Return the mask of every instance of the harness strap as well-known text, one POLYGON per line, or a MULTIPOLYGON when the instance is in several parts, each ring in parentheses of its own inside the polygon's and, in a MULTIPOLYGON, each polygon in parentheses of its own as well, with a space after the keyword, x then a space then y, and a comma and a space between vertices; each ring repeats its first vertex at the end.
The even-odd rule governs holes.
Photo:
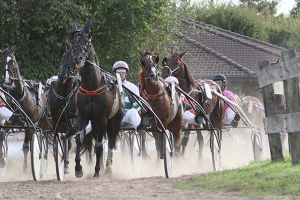
POLYGON ((84 89, 81 85, 80 87, 78 93, 79 91, 79 94, 86 96, 96 96, 100 95, 105 92, 107 88, 106 89, 106 85, 103 86, 95 90, 88 90, 84 89))
POLYGON ((165 92, 163 91, 160 93, 153 95, 147 93, 145 89, 141 91, 143 92, 142 93, 145 95, 148 100, 152 100, 153 101, 157 99, 165 94, 165 92))

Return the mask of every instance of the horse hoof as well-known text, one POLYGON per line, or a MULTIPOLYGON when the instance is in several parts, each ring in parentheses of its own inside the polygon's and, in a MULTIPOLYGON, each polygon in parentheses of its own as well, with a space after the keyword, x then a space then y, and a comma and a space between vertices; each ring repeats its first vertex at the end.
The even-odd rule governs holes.
POLYGON ((99 172, 95 172, 94 177, 95 178, 99 177, 99 175, 100 177, 99 172))
POLYGON ((69 174, 70 172, 69 173, 69 168, 64 168, 64 174, 69 174))
POLYGON ((112 168, 110 167, 106 167, 105 171, 105 175, 111 175, 112 173, 112 168))
POLYGON ((77 178, 81 178, 83 176, 83 172, 81 171, 75 171, 75 177, 77 178))

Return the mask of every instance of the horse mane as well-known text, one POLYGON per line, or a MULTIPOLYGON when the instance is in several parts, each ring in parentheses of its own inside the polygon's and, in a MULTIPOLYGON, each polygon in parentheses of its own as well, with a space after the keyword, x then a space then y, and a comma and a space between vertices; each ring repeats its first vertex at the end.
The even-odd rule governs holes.
POLYGON ((145 75, 143 71, 142 70, 139 72, 139 76, 141 85, 141 91, 145 89, 145 75))
POLYGON ((195 82, 193 77, 189 71, 185 63, 182 62, 184 66, 185 77, 187 81, 187 83, 193 86, 194 87, 195 86, 195 82))

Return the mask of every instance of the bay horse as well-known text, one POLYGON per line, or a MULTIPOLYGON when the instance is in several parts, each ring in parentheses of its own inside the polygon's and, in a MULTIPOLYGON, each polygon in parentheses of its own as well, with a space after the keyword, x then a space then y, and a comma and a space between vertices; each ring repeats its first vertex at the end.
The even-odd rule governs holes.
MULTIPOLYGON (((173 134, 175 147, 176 156, 180 150, 181 133, 182 119, 182 105, 178 95, 176 92, 172 95, 166 88, 159 79, 158 63, 159 59, 157 53, 153 50, 144 52, 138 48, 138 52, 140 56, 140 61, 142 66, 142 70, 140 74, 141 88, 141 97, 145 99, 151 107, 162 123, 164 127, 170 131, 173 134)), ((142 126, 149 123, 149 119, 153 121, 150 122, 153 129, 153 135, 155 139, 156 148, 157 152, 157 159, 159 159, 161 155, 161 148, 163 132, 159 131, 162 127, 156 127, 153 119, 145 113, 142 113, 142 126)))
POLYGON ((65 160, 64 167, 65 173, 68 173, 68 163, 69 165, 68 157, 68 153, 71 147, 71 142, 70 138, 77 132, 78 126, 77 94, 75 95, 78 88, 78 78, 77 73, 74 69, 72 65, 74 64, 71 58, 71 50, 67 50, 63 55, 61 63, 60 70, 57 80, 49 85, 49 92, 47 100, 47 104, 49 108, 52 120, 51 122, 53 134, 56 134, 57 132, 61 132, 65 133, 63 137, 64 155, 65 160), (65 105, 67 107, 64 111, 65 105))
POLYGON ((95 141, 95 146, 96 160, 94 177, 99 177, 100 167, 100 161, 103 151, 103 145, 102 141, 105 134, 107 134, 108 140, 108 153, 106 163, 106 172, 111 173, 111 169, 113 156, 113 149, 115 148, 116 138, 119 132, 120 128, 123 111, 124 111, 121 97, 115 84, 110 82, 101 70, 99 66, 99 61, 92 43, 91 38, 92 38, 90 29, 92 25, 88 21, 81 30, 76 32, 71 36, 70 41, 71 58, 74 60, 74 66, 79 73, 81 79, 80 87, 77 96, 77 106, 79 114, 79 130, 76 134, 76 150, 75 163, 76 161, 75 170, 75 176, 80 178, 83 174, 82 167, 80 163, 80 159, 82 147, 86 146, 85 140, 90 144, 92 144, 86 140, 85 128, 90 120, 92 125, 92 130, 90 134, 92 134, 95 141))
MULTIPOLYGON (((169 76, 173 76, 177 78, 179 82, 179 86, 184 92, 188 94, 199 103, 204 109, 205 115, 209 115, 209 119, 214 127, 221 131, 223 115, 224 115, 224 102, 215 95, 213 93, 211 99, 208 99, 204 88, 204 83, 209 85, 211 89, 216 91, 222 94, 221 90, 215 82, 211 80, 195 80, 186 65, 182 60, 182 59, 186 52, 178 53, 172 50, 171 52, 171 56, 164 58, 162 62, 163 66, 162 73, 162 77, 166 78, 169 76)), ((196 130, 197 134, 197 139, 199 146, 199 151, 198 156, 201 157, 202 155, 204 142, 201 130, 196 130)), ((185 131, 184 136, 182 140, 182 154, 184 154, 189 138, 190 131, 185 131)), ((189 124, 189 128, 193 127, 198 128, 201 126, 189 124)), ((201 115, 202 113, 198 113, 201 115)))
MULTIPOLYGON (((41 90, 41 84, 38 84, 32 81, 26 80, 21 76, 18 64, 13 51, 10 49, 4 49, 0 56, 0 62, 2 66, 3 71, 4 85, 4 89, 12 95, 19 103, 21 107, 34 124, 38 123, 38 126, 44 130, 48 127, 45 115, 46 102, 46 98, 44 94, 35 86, 39 86, 41 90)), ((29 128, 25 128, 25 136, 22 149, 24 154, 24 158, 23 169, 24 173, 27 169, 27 157, 29 150, 29 143, 31 140, 32 135, 29 128)))

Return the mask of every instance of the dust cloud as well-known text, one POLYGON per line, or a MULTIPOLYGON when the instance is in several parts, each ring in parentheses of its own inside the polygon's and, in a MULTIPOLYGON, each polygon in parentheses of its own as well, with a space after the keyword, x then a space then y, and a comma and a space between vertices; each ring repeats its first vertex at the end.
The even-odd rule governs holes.
MULTIPOLYGON (((114 171, 110 178, 119 179, 129 179, 146 177, 159 176, 164 177, 164 171, 163 160, 157 160, 154 141, 150 136, 147 136, 147 149, 151 158, 146 160, 144 159, 134 159, 134 166, 132 164, 128 149, 125 149, 125 152, 121 153, 120 148, 120 143, 117 144, 117 148, 114 152, 112 171, 114 171)), ((254 159, 253 155, 251 139, 251 130, 247 128, 232 128, 223 131, 221 153, 221 170, 243 167, 254 159)), ((209 145, 209 132, 203 132, 204 140, 203 156, 198 160, 198 144, 196 140, 196 134, 191 133, 187 148, 184 156, 176 157, 173 161, 172 176, 177 177, 177 176, 197 174, 202 173, 213 172, 212 160, 209 145)), ((0 182, 19 181, 32 180, 30 164, 30 154, 28 157, 28 167, 27 172, 23 172, 23 165, 22 136, 13 137, 9 138, 8 144, 9 148, 8 161, 6 168, 0 170, 0 182)), ((46 179, 56 179, 54 161, 52 151, 48 157, 48 163, 46 179)), ((84 154, 82 160, 84 175, 83 177, 89 178, 93 176, 94 170, 94 163, 92 166, 88 166, 84 154)), ((72 152, 70 156, 70 174, 65 175, 65 180, 70 180, 74 181, 79 179, 75 178, 74 173, 74 162, 75 156, 72 152)), ((262 130, 263 152, 263 159, 269 159, 270 156, 267 137, 262 130)), ((284 153, 287 154, 287 141, 284 141, 284 153)), ((103 174, 105 170, 101 169, 103 174)))

